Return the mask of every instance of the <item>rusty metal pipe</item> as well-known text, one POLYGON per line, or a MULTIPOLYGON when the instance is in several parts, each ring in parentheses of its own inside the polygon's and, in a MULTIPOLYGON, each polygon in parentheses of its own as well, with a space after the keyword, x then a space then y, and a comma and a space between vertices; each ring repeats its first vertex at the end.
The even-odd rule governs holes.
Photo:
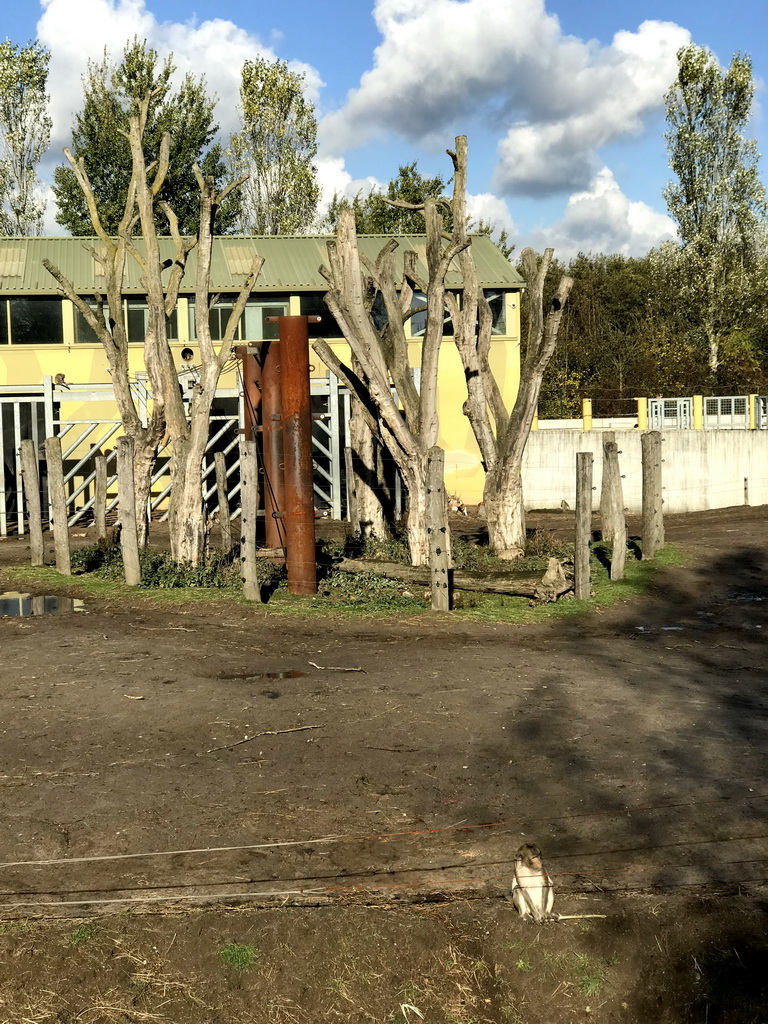
POLYGON ((287 548, 288 587, 289 593, 312 596, 317 591, 313 475, 308 320, 307 316, 284 316, 279 319, 282 379, 283 451, 285 498, 285 516, 284 523, 287 548))
POLYGON ((286 547, 286 535, 282 515, 285 510, 285 492, 283 475, 283 435, 281 346, 277 340, 263 342, 261 349, 261 407, 264 477, 263 486, 265 517, 265 543, 268 548, 286 547))

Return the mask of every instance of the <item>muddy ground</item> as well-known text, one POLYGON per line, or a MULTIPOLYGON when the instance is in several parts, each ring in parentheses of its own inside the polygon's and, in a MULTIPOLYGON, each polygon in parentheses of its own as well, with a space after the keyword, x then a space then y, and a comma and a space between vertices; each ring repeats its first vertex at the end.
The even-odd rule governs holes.
MULTIPOLYGON (((442 1022, 695 1021, 765 1024, 768 1019, 766 766, 768 508, 743 508, 667 518, 667 537, 689 553, 689 565, 660 569, 653 592, 640 600, 542 626, 457 623, 445 615, 363 620, 289 618, 229 604, 168 607, 89 599, 85 613, 0 619, 0 1021, 418 1021, 442 1022), (515 847, 529 838, 542 845, 562 914, 605 914, 539 929, 525 927, 506 900, 515 847), (247 951, 239 967, 219 955, 228 943, 247 951)), ((0 543, 0 567, 24 560, 22 541, 0 543)), ((570 517, 549 515, 539 524, 568 533, 570 517)))

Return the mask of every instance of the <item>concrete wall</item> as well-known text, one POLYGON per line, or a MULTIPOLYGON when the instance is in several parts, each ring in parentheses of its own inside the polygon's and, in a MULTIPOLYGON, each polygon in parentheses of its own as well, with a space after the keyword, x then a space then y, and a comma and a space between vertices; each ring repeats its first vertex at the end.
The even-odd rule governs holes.
MULTIPOLYGON (((759 505, 768 503, 768 431, 710 430, 705 431, 681 430, 663 432, 663 464, 662 471, 664 510, 669 513, 721 508, 742 504, 759 505), (748 499, 745 503, 745 479, 748 499)), ((593 508, 599 508, 602 471, 602 435, 597 431, 551 430, 531 432, 524 459, 524 491, 526 508, 558 508, 563 499, 573 508, 575 503, 576 452, 589 451, 594 453, 593 484, 593 508)), ((625 506, 630 513, 640 513, 642 504, 641 433, 626 431, 617 436, 625 506)))

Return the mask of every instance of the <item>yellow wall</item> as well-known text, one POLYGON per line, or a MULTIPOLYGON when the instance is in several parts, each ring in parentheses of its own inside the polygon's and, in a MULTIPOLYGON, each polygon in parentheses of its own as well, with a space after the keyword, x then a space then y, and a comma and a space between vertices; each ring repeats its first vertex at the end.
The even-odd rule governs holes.
MULTIPOLYGON (((446 489, 469 504, 481 501, 484 478, 479 453, 469 423, 461 410, 467 393, 460 357, 451 338, 445 338, 440 356, 438 406, 440 429, 438 442, 446 451, 446 489)), ((65 344, 30 346, 3 345, 0 349, 0 385, 15 386, 42 383, 44 377, 63 373, 68 384, 81 385, 109 382, 108 361, 101 345, 74 343, 73 319, 67 327, 67 313, 65 309, 65 344)), ((506 321, 509 334, 492 338, 490 361, 509 410, 514 401, 519 383, 520 360, 519 293, 507 294, 506 321)), ((111 403, 93 402, 83 403, 65 402, 62 418, 71 419, 117 418, 117 411, 111 403)), ((194 362, 199 363, 199 351, 195 342, 181 340, 171 345, 177 367, 182 368, 181 350, 189 346, 194 352, 194 362)), ((129 358, 130 368, 135 373, 144 371, 142 344, 130 345, 129 358)), ((237 371, 233 370, 222 376, 221 387, 238 388, 237 371)), ((412 365, 419 365, 421 341, 415 339, 409 345, 412 365)), ((330 341, 343 360, 349 360, 349 350, 343 341, 330 341)), ((312 377, 328 376, 315 353, 311 353, 311 361, 316 367, 312 377)), ((292 296, 290 308, 298 310, 298 297, 292 296)), ((180 334, 187 316, 179 315, 180 334)), ((113 448, 117 434, 107 444, 113 448)))

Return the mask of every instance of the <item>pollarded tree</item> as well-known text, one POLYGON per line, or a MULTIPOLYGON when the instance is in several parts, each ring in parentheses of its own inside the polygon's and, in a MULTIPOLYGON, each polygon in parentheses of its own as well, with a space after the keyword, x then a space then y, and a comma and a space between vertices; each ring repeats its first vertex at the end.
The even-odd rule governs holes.
POLYGON ((315 165, 317 125, 313 106, 304 95, 304 76, 289 69, 287 62, 258 59, 244 63, 240 94, 243 130, 232 137, 228 155, 233 176, 248 175, 242 196, 242 208, 239 223, 243 232, 261 235, 295 234, 304 231, 312 224, 320 194, 315 165))
POLYGON ((528 337, 517 395, 511 410, 507 408, 489 362, 492 325, 492 314, 479 283, 471 247, 467 245, 466 212, 467 138, 459 135, 456 139, 456 152, 448 151, 454 165, 453 220, 452 242, 458 248, 463 281, 462 302, 452 293, 446 293, 446 304, 454 324, 454 338, 464 369, 467 391, 464 409, 479 448, 486 474, 483 497, 491 545, 498 557, 514 559, 524 554, 526 533, 522 483, 522 459, 536 410, 544 372, 554 352, 563 309, 574 281, 568 276, 562 276, 545 316, 543 295, 546 275, 553 255, 553 249, 547 249, 539 262, 531 249, 525 249, 521 255, 522 271, 527 283, 528 305, 528 337))
POLYGON ((39 235, 42 230, 42 220, 45 207, 36 168, 49 145, 51 126, 46 89, 50 52, 36 41, 21 48, 7 40, 0 44, 0 233, 18 235, 39 235))
POLYGON ((146 64, 139 59, 135 65, 127 61, 122 81, 131 173, 122 217, 115 236, 104 228, 84 160, 64 150, 84 197, 98 245, 90 250, 103 269, 107 296, 95 295, 95 306, 83 299, 58 267, 45 260, 45 265, 100 339, 107 354, 117 402, 126 435, 134 438, 136 514, 142 544, 146 542, 148 499, 157 446, 166 433, 171 443, 171 549, 174 559, 198 564, 204 554, 205 529, 201 481, 202 460, 209 434, 210 413, 220 373, 231 353, 235 332, 263 261, 256 256, 226 324, 224 339, 217 350, 212 343, 208 315, 218 296, 210 297, 210 273, 214 223, 217 210, 229 193, 243 182, 237 181, 219 191, 212 177, 206 178, 198 166, 193 167, 199 200, 199 236, 182 236, 173 206, 160 198, 169 168, 171 147, 169 134, 163 136, 157 156, 145 150, 145 138, 153 104, 164 88, 164 83, 146 75, 146 64), (197 246, 195 293, 196 324, 202 366, 187 418, 167 336, 167 319, 174 310, 189 254, 197 246), (153 402, 147 425, 143 426, 131 392, 128 363, 128 341, 122 313, 122 292, 125 264, 130 258, 139 265, 147 294, 148 325, 144 341, 144 358, 153 402), (173 242, 173 259, 162 257, 157 225, 158 213, 163 215, 173 242), (170 268, 170 274, 165 282, 162 273, 170 268))
POLYGON ((690 305, 698 311, 700 326, 707 340, 710 370, 717 371, 722 337, 739 324, 745 297, 749 293, 756 264, 760 221, 766 210, 765 190, 758 176, 758 154, 754 140, 745 137, 754 91, 751 60, 747 55, 735 54, 728 68, 723 71, 714 56, 704 48, 692 44, 678 51, 678 77, 666 97, 668 131, 666 135, 671 167, 677 178, 663 192, 671 214, 677 221, 685 257, 690 305))
MULTIPOLYGON (((171 83, 174 70, 172 55, 160 64, 157 52, 135 39, 125 49, 122 60, 115 66, 106 53, 100 62, 90 62, 84 80, 83 108, 74 117, 71 148, 77 161, 83 159, 103 229, 115 235, 122 220, 131 174, 128 115, 129 99, 128 90, 137 88, 140 81, 154 83, 144 136, 144 149, 149 158, 157 158, 164 134, 170 137, 169 167, 159 198, 173 205, 181 233, 192 235, 198 231, 199 205, 198 188, 192 168, 197 163, 206 175, 221 180, 226 172, 220 145, 211 143, 218 129, 214 116, 215 99, 208 95, 204 80, 187 75, 176 90, 171 83)), ((55 168, 53 190, 58 204, 57 223, 75 235, 89 235, 93 230, 90 213, 79 182, 71 165, 55 168)), ((221 211, 218 228, 220 234, 229 230, 238 210, 235 193, 221 211)), ((156 222, 159 232, 168 234, 166 217, 157 209, 156 222)))
POLYGON ((404 251, 402 276, 398 279, 394 254, 399 244, 392 238, 383 247, 374 263, 359 252, 352 208, 340 209, 335 241, 328 242, 328 266, 320 269, 329 286, 325 300, 352 351, 352 365, 345 365, 322 338, 312 346, 329 368, 348 385, 373 435, 387 448, 401 473, 409 494, 407 533, 412 564, 427 564, 429 553, 426 519, 427 488, 426 483, 428 450, 436 444, 438 434, 437 375, 445 312, 445 278, 451 262, 469 241, 443 243, 441 218, 434 196, 426 199, 423 212, 426 225, 428 281, 421 280, 417 272, 415 251, 404 251), (404 327, 410 317, 426 309, 427 321, 421 352, 420 387, 416 387, 404 327), (415 290, 425 293, 425 305, 413 307, 412 301, 415 290), (374 303, 378 295, 385 314, 374 313, 374 303))

